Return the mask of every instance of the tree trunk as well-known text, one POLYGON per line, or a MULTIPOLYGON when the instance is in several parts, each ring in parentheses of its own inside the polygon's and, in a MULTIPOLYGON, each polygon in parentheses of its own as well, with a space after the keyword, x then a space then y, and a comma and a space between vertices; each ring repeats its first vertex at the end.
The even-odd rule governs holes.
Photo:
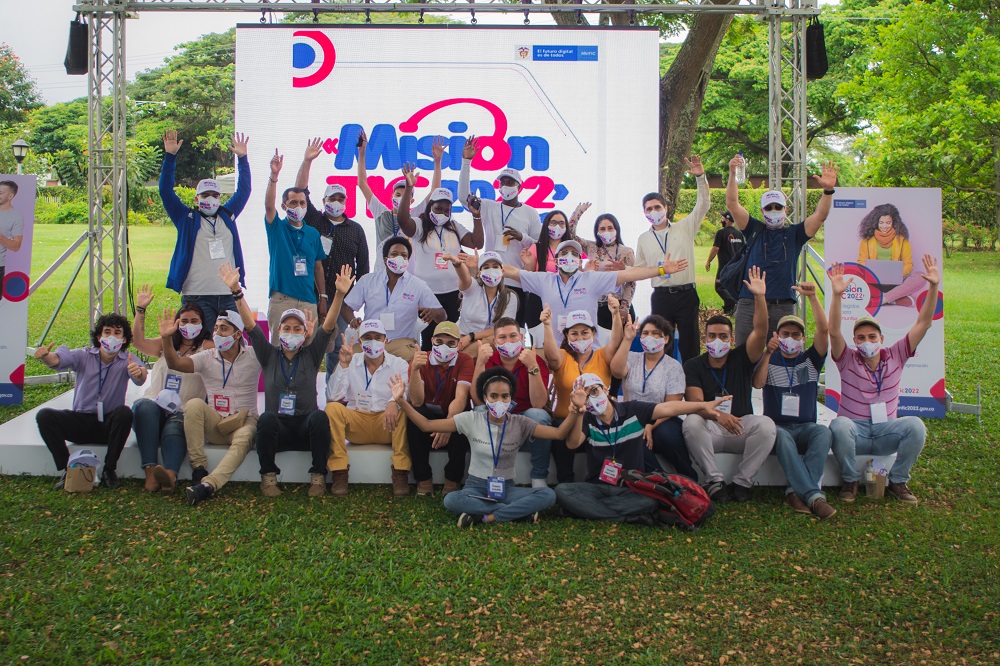
MULTIPOLYGON (((577 15, 572 12, 550 12, 550 14, 557 25, 572 27, 578 25, 577 15)), ((543 0, 544 4, 571 4, 562 0, 543 0)), ((588 19, 581 14, 580 19, 581 24, 585 25, 589 25, 588 19)), ((581 4, 581 9, 584 7, 581 4)))

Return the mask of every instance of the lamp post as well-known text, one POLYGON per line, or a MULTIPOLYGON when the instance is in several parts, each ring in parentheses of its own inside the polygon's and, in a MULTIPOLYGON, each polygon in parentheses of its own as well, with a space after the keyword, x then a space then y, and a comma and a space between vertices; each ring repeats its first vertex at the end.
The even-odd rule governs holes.
POLYGON ((17 139, 12 145, 12 150, 17 163, 17 174, 22 174, 22 163, 28 152, 30 145, 22 139, 17 139))

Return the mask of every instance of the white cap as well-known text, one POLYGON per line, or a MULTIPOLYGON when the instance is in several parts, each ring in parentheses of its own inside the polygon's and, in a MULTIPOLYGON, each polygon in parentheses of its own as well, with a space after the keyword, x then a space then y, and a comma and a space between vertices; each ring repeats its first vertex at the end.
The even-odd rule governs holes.
POLYGON ((218 319, 222 319, 225 320, 231 324, 241 332, 245 330, 242 318, 237 311, 227 310, 218 316, 218 319))
POLYGON ((211 179, 203 179, 197 184, 196 191, 196 195, 198 195, 208 191, 219 193, 221 194, 221 189, 217 180, 211 179))
POLYGON ((169 413, 176 413, 181 404, 181 398, 178 392, 172 389, 164 389, 159 392, 154 400, 155 403, 169 413))
POLYGON ((400 178, 393 186, 393 192, 397 189, 405 188, 406 184, 406 182, 405 178, 400 178))
POLYGON ((345 187, 339 184, 332 184, 327 186, 324 195, 324 199, 328 198, 335 194, 340 194, 346 197, 347 195, 347 191, 345 187))
POLYGON ((81 449, 71 454, 68 460, 67 467, 73 466, 96 467, 100 465, 100 460, 92 450, 86 449, 81 449))
POLYGON ((582 257, 583 253, 582 247, 580 243, 574 240, 567 240, 560 243, 557 248, 556 253, 557 257, 565 248, 572 248, 576 250, 578 254, 582 257))
POLYGON ((583 373, 578 379, 584 389, 597 385, 603 386, 605 385, 602 379, 597 375, 593 373, 583 373))
POLYGON ((445 188, 437 188, 430 193, 429 201, 432 202, 441 200, 445 200, 451 203, 454 199, 452 192, 445 188))
POLYGON ((286 319, 290 317, 295 317, 301 322, 303 326, 306 326, 306 317, 303 311, 299 309, 295 308, 291 308, 284 311, 281 315, 279 322, 279 326, 286 319))
POLYGON ((488 261, 497 261, 503 267, 503 261, 502 257, 498 252, 492 251, 485 251, 480 255, 478 263, 478 268, 482 268, 483 265, 488 261))
POLYGON ((523 180, 521 175, 518 170, 509 167, 503 169, 500 173, 497 179, 498 181, 504 177, 509 177, 515 180, 518 184, 522 184, 523 180))
POLYGON ((786 197, 781 191, 771 190, 764 193, 761 198, 761 209, 765 208, 770 204, 777 203, 784 207, 787 206, 786 197))
POLYGON ((359 339, 367 333, 371 333, 372 332, 386 335, 385 327, 380 319, 369 319, 362 322, 358 330, 358 335, 359 339))
POLYGON ((582 324, 592 328, 595 328, 591 314, 587 311, 583 310, 576 310, 568 313, 566 317, 565 328, 567 330, 576 325, 582 324))

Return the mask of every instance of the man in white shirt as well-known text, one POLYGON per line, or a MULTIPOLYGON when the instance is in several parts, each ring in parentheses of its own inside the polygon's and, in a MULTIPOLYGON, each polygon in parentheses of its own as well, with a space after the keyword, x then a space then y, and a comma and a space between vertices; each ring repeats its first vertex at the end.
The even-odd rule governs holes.
POLYGON ((692 156, 685 160, 689 174, 695 177, 697 185, 697 197, 694 210, 678 222, 668 221, 666 215, 666 202, 660 194, 653 192, 643 197, 644 214, 653 227, 639 236, 637 247, 635 266, 657 267, 667 253, 677 259, 686 259, 689 266, 675 274, 652 278, 651 313, 662 316, 676 327, 679 338, 679 349, 683 362, 698 355, 700 351, 699 311, 700 303, 695 283, 694 240, 711 205, 709 186, 700 157, 692 156))
POLYGON ((362 322, 359 329, 362 352, 354 354, 346 344, 341 347, 338 367, 329 381, 327 392, 328 402, 325 409, 330 421, 331 433, 331 451, 327 466, 332 472, 331 494, 342 497, 347 495, 349 462, 345 440, 349 440, 354 444, 392 444, 392 473, 393 495, 398 498, 410 495, 408 478, 411 467, 411 460, 406 437, 406 418, 393 398, 389 383, 395 375, 408 376, 408 363, 386 351, 386 331, 381 319, 369 319, 362 322))
POLYGON ((6 269, 6 255, 8 251, 18 252, 22 246, 24 222, 22 214, 13 207, 12 202, 19 188, 15 182, 9 180, 0 182, 0 300, 4 299, 2 287, 6 269))

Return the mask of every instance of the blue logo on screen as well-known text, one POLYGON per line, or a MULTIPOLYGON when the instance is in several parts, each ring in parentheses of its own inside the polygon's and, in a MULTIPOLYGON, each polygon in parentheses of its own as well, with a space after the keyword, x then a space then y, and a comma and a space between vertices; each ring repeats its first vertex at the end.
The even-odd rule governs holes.
POLYGON ((533 60, 538 61, 598 61, 598 46, 535 45, 533 47, 533 60))
POLYGON ((833 202, 835 208, 842 208, 863 209, 867 208, 866 200, 836 199, 833 202))

